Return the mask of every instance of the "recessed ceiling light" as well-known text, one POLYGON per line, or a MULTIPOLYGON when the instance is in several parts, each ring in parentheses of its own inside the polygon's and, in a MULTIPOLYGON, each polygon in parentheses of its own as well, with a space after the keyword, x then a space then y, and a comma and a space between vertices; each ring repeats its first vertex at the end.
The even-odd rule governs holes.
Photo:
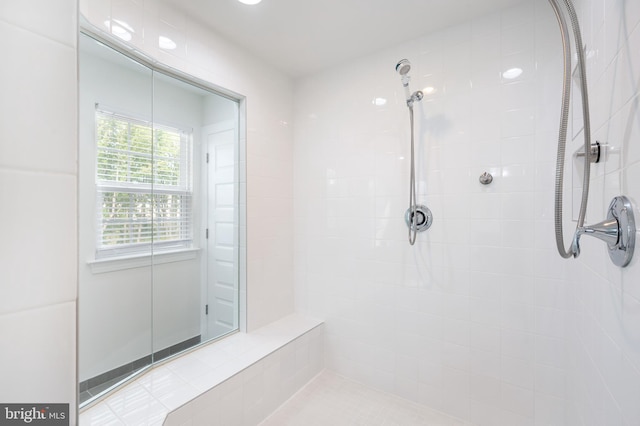
POLYGON ((514 79, 520 76, 523 72, 524 71, 520 68, 515 67, 507 70, 502 74, 503 78, 508 79, 514 79))
POLYGON ((177 46, 177 45, 174 41, 167 37, 163 36, 159 36, 159 46, 161 49, 170 50, 174 50, 177 46))
POLYGON ((423 93, 427 95, 428 95, 432 94, 436 92, 436 89, 434 87, 430 86, 423 88, 423 93))
POLYGON ((244 4, 251 5, 255 5, 261 2, 263 0, 237 0, 240 2, 244 4))

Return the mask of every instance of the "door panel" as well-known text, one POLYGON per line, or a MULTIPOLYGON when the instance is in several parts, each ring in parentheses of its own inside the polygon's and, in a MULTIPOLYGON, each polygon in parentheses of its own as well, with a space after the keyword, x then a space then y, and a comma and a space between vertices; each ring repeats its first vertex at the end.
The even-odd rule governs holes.
POLYGON ((208 211, 207 216, 209 235, 207 242, 207 253, 208 273, 207 282, 209 313, 207 320, 207 327, 212 336, 226 333, 237 328, 238 318, 236 309, 238 296, 237 249, 237 211, 236 207, 237 187, 235 183, 236 169, 236 135, 235 128, 222 129, 218 126, 212 127, 206 134, 209 159, 208 166, 208 211))

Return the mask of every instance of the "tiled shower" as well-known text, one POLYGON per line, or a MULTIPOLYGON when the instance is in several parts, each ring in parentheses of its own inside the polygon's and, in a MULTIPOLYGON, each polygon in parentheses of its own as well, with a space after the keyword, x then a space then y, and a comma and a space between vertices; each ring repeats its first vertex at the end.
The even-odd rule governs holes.
MULTIPOLYGON (((294 166, 296 309, 326 320, 326 367, 359 381, 479 424, 495 425, 562 424, 637 424, 640 418, 636 403, 640 390, 638 332, 640 278, 636 261, 623 271, 610 262, 601 241, 585 241, 581 258, 565 262, 557 255, 553 231, 553 195, 562 70, 560 36, 554 14, 546 1, 530 1, 350 62, 349 66, 301 79, 295 87, 306 96, 296 96, 294 166), (409 148, 409 118, 400 82, 392 67, 403 57, 414 62, 412 86, 425 92, 425 99, 414 105, 418 143, 418 201, 433 211, 433 226, 410 247, 403 216, 408 204, 409 148), (485 172, 493 174, 494 181, 485 187, 477 179, 485 172)), ((638 200, 640 115, 638 111, 640 7, 630 2, 597 1, 578 3, 587 49, 594 137, 610 146, 607 160, 594 166, 587 222, 600 222, 613 195, 626 194, 638 200)), ((579 172, 575 171, 565 197, 565 215, 578 215, 571 202, 580 196, 579 172)), ((574 111, 571 120, 568 157, 582 145, 579 120, 574 111)))
POLYGON ((556 256, 552 220, 553 181, 561 67, 556 18, 544 2, 527 2, 516 8, 501 11, 351 62, 350 67, 304 79, 298 85, 306 95, 296 106, 295 163, 296 263, 296 294, 299 310, 326 320, 327 367, 346 376, 460 417, 488 424, 525 424, 529 420, 544 418, 558 422, 564 405, 567 358, 566 338, 570 264, 556 256), (414 63, 412 87, 424 90, 425 98, 414 106, 416 119, 418 203, 427 205, 433 213, 433 225, 410 247, 403 217, 408 206, 409 144, 409 118, 400 82, 393 72, 396 60, 407 57, 414 63), (478 181, 484 171, 493 175, 493 182, 485 186, 478 181), (511 68, 523 70, 515 79, 502 75, 511 68))
MULTIPOLYGON (((557 25, 546 0, 534 0, 347 62, 340 66, 296 81, 244 53, 186 16, 148 1, 81 1, 79 11, 97 23, 101 13, 119 13, 138 20, 148 31, 166 24, 182 35, 184 46, 173 55, 153 49, 142 36, 131 43, 172 67, 247 95, 247 330, 252 330, 295 311, 325 320, 325 365, 346 377, 479 424, 498 425, 634 425, 640 423, 640 271, 637 256, 625 270, 611 265, 601 241, 584 239, 581 258, 563 261, 556 253, 553 238, 553 181, 561 80, 561 59, 557 25), (432 88, 416 106, 419 202, 432 208, 435 224, 410 248, 403 219, 408 199, 408 115, 395 65, 403 57, 413 61, 412 88, 432 88), (491 184, 483 187, 477 178, 486 171, 495 177, 491 184), (502 73, 518 67, 523 73, 510 80, 502 73)), ((0 356, 1 373, 0 400, 18 402, 36 399, 75 403, 75 195, 75 100, 76 1, 59 2, 45 20, 41 9, 51 2, 11 2, 0 9, 0 29, 9 41, 8 60, 28 67, 2 67, 3 93, 13 93, 13 103, 3 102, 1 161, 3 200, 50 186, 45 192, 57 201, 55 226, 34 216, 21 215, 3 232, 2 253, 15 253, 26 259, 56 259, 30 267, 8 262, 9 290, 1 299, 0 334, 15 341, 0 356), (35 370, 16 369, 16 360, 30 356, 35 370), (43 332, 46 323, 47 342, 23 337, 43 332), (42 127, 29 125, 35 116, 44 121, 42 127), (37 244, 24 244, 24 235, 35 237, 37 244), (9 128, 9 123, 22 123, 20 133, 9 128), (24 96, 37 90, 42 100, 24 96), (47 67, 48 78, 34 71, 47 67), (49 357, 33 356, 49 350, 49 357), (42 276, 24 271, 46 271, 42 276)), ((587 223, 600 221, 612 196, 627 194, 637 207, 640 200, 640 3, 634 0, 580 0, 576 2, 586 43, 594 138, 609 145, 607 160, 593 167, 587 223)), ((564 214, 571 216, 575 180, 570 174, 564 214)), ((581 144, 576 122, 572 119, 569 155, 581 144)))

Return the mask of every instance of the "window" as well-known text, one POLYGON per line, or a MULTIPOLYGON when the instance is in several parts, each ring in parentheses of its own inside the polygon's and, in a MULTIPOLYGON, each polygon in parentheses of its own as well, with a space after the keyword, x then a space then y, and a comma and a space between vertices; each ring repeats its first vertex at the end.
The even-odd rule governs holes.
POLYGON ((147 122, 105 111, 96 110, 97 164, 96 168, 97 208, 97 235, 96 258, 122 256, 172 250, 192 247, 192 207, 191 132, 147 122))

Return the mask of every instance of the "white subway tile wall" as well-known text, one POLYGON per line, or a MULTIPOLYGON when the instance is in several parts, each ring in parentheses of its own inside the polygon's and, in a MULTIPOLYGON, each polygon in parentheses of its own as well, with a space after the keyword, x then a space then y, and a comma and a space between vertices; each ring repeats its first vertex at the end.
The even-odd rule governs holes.
MULTIPOLYGON (((301 79, 296 86, 295 126, 295 261, 296 309, 326 320, 327 367, 343 375, 478 424, 496 425, 591 424, 639 424, 640 412, 631 402, 640 395, 640 358, 636 337, 640 336, 640 267, 637 260, 623 270, 611 265, 602 242, 585 238, 579 260, 562 260, 556 252, 553 232, 553 189, 562 74, 560 34, 548 0, 535 0, 345 63, 340 68, 301 79), (408 204, 409 154, 409 118, 399 77, 393 70, 397 61, 406 57, 413 63, 411 89, 425 91, 424 101, 415 104, 419 201, 431 207, 434 225, 410 248, 403 216, 408 204), (492 184, 483 187, 477 179, 485 170, 495 176, 492 184)), ((587 50, 594 136, 610 145, 607 161, 593 166, 588 222, 601 221, 611 197, 623 193, 640 202, 640 121, 638 90, 640 83, 640 8, 637 1, 577 1, 587 50)), ((580 185, 569 168, 565 194, 566 235, 572 232, 572 198, 579 197, 580 185)), ((570 130, 569 155, 582 145, 578 120, 570 130)))
MULTIPOLYGON (((569 348, 566 376, 567 386, 567 424, 586 425, 592 424, 625 425, 640 424, 640 409, 635 402, 640 398, 640 348, 637 343, 640 332, 640 266, 637 253, 629 266, 623 269, 617 268, 605 257, 601 244, 596 243, 588 246, 571 272, 571 279, 567 289, 569 308, 564 322, 569 348)), ((588 212, 588 221, 595 222, 604 218, 608 204, 614 195, 626 194, 634 202, 634 214, 639 218, 640 186, 639 164, 640 130, 640 12, 640 3, 632 0, 578 0, 576 5, 583 28, 586 48, 593 134, 600 141, 608 145, 606 162, 597 165, 591 184, 592 198, 588 212)), ((547 375, 539 378, 541 386, 555 386, 547 375)))

